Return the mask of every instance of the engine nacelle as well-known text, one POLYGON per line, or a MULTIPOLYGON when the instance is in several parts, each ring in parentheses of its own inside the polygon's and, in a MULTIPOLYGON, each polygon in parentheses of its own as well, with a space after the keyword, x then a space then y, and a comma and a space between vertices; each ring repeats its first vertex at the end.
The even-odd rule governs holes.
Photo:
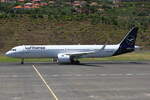
POLYGON ((62 54, 58 54, 58 61, 57 59, 58 63, 71 63, 71 57, 68 55, 62 54))

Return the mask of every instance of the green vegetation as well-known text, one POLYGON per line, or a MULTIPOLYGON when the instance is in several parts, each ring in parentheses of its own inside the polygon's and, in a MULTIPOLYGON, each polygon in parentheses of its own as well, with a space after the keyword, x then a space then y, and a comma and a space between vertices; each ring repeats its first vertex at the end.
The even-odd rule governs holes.
MULTIPOLYGON (((33 44, 46 44, 50 45, 51 44, 115 44, 120 42, 120 41, 129 30, 130 29, 123 29, 113 25, 103 24, 92 24, 88 21, 50 21, 47 19, 33 19, 25 18, 24 16, 24 18, 0 20, 0 51, 3 53, 10 49, 11 48, 18 45, 33 44)), ((150 29, 149 29, 144 32, 140 31, 139 30, 138 38, 136 43, 144 48, 149 49, 150 47, 150 34, 149 36, 150 29)))
MULTIPOLYGON (((113 57, 99 58, 83 58, 79 60, 84 61, 150 61, 150 52, 142 52, 138 53, 131 53, 118 56, 113 57)), ((19 59, 6 57, 4 56, 0 56, 0 62, 19 62, 22 60, 19 59)), ((52 62, 52 59, 44 58, 40 59, 25 59, 25 62, 52 62)))
MULTIPOLYGON (((22 60, 20 59, 15 58, 11 58, 4 56, 0 56, 0 62, 20 62, 22 60)), ((25 62, 49 62, 50 61, 51 63, 52 59, 44 58, 40 58, 42 59, 25 59, 25 62)))
POLYGON ((121 3, 118 7, 110 2, 106 2, 105 0, 84 0, 88 2, 77 9, 71 5, 66 4, 66 1, 70 2, 70 0, 57 0, 57 2, 53 4, 36 9, 25 10, 23 9, 15 10, 11 8, 17 5, 24 5, 21 3, 0 3, 0 53, 4 53, 11 48, 17 45, 30 44, 114 44, 119 42, 125 34, 131 27, 135 25, 140 28, 137 41, 137 45, 141 46, 145 49, 150 49, 150 2, 129 2, 121 3), (97 2, 97 5, 91 5, 92 2, 97 2), (77 12, 80 11, 82 12, 77 12))
MULTIPOLYGON (((138 26, 144 31, 148 29, 150 22, 150 2, 127 2, 118 4, 119 8, 114 6, 116 6, 116 5, 110 2, 104 2, 104 0, 91 0, 89 1, 87 0, 87 2, 82 4, 81 5, 80 7, 71 5, 66 3, 66 2, 70 2, 70 0, 58 0, 53 4, 49 4, 48 6, 44 6, 40 8, 36 9, 32 9, 28 10, 22 9, 14 9, 13 7, 17 5, 24 5, 21 3, 0 3, 0 18, 4 19, 11 18, 15 18, 27 16, 31 18, 32 19, 46 18, 50 20, 65 21, 76 21, 87 20, 91 22, 93 24, 103 24, 114 25, 121 28, 127 28, 127 29, 133 26, 134 25, 138 26), (95 5, 91 5, 93 1, 98 3, 95 5)), ((75 0, 71 0, 73 1, 75 0)))
POLYGON ((94 58, 84 59, 80 59, 84 61, 84 60, 87 61, 150 61, 150 52, 142 52, 138 53, 131 53, 118 56, 112 57, 98 58, 94 58))

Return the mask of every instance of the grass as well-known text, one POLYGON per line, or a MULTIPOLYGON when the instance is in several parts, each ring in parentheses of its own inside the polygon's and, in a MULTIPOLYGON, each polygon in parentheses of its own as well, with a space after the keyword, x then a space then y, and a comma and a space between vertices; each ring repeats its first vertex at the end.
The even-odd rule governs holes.
POLYGON ((86 58, 81 59, 81 60, 86 61, 150 61, 150 52, 142 52, 140 53, 130 53, 117 56, 112 57, 98 58, 90 58, 86 59, 86 58))
MULTIPOLYGON (((16 58, 12 58, 4 56, 1 56, 0 58, 0 62, 20 62, 21 60, 22 59, 16 58)), ((52 59, 48 58, 38 58, 40 59, 36 58, 34 59, 25 59, 25 62, 45 62, 52 61, 52 59)))
MULTIPOLYGON (((150 61, 150 52, 139 52, 141 53, 137 52, 135 53, 131 53, 118 56, 111 57, 99 58, 83 58, 79 60, 83 61, 150 61)), ((5 57, 7 56, 0 56, 0 62, 20 62, 21 60, 20 59, 5 57)), ((25 59, 25 62, 49 62, 50 61, 51 63, 52 59, 48 58, 43 58, 41 59, 25 59)))

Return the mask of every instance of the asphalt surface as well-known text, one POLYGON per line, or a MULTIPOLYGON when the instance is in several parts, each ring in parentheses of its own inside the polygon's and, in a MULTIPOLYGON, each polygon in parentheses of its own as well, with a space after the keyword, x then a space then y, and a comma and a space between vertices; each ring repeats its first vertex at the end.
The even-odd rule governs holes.
POLYGON ((26 63, 23 65, 15 63, 0 63, 0 100, 150 100, 150 62, 92 62, 90 63, 86 62, 81 65, 60 65, 53 63, 26 63))

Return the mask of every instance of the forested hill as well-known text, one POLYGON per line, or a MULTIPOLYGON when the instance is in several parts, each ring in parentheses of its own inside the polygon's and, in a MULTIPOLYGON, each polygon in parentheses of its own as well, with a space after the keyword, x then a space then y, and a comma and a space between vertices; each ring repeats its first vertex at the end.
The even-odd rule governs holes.
POLYGON ((89 5, 93 2, 87 2, 86 6, 84 6, 79 9, 75 9, 72 5, 68 5, 65 3, 59 3, 59 5, 54 4, 52 5, 50 4, 46 6, 36 9, 25 10, 25 9, 18 10, 11 9, 15 4, 10 4, 0 3, 0 48, 1 54, 14 46, 26 44, 116 44, 122 39, 132 26, 138 26, 140 29, 138 34, 137 45, 141 45, 145 49, 150 49, 150 2, 127 2, 116 5, 109 2, 96 2, 97 4, 89 5), (78 10, 83 10, 83 12, 78 12, 78 10))

